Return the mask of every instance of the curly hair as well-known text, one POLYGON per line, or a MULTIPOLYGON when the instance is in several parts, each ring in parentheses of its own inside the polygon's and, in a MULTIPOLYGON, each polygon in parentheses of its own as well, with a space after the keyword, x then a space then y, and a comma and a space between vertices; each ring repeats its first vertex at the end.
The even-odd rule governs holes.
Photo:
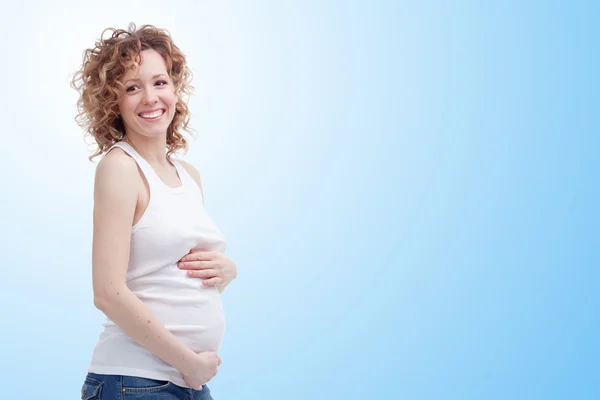
POLYGON ((96 151, 89 157, 90 161, 106 152, 113 144, 123 139, 126 134, 123 122, 119 115, 118 101, 123 85, 120 81, 132 63, 138 65, 142 62, 141 55, 142 50, 152 49, 158 52, 164 59, 178 99, 173 120, 167 130, 167 157, 179 149, 188 150, 188 143, 181 131, 194 132, 188 127, 190 116, 187 100, 194 90, 191 84, 192 74, 186 64, 186 58, 179 48, 174 44, 169 32, 151 25, 144 25, 137 29, 135 23, 130 23, 127 30, 110 28, 105 29, 93 48, 84 50, 82 67, 73 75, 71 86, 80 93, 77 103, 77 113, 75 120, 96 143, 96 151), (113 33, 105 39, 106 32, 113 33))

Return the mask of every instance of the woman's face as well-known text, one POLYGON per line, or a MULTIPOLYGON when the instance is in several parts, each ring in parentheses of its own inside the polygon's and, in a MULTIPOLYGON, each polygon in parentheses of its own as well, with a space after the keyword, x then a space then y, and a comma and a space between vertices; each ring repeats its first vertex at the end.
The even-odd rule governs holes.
POLYGON ((141 51, 142 63, 136 69, 128 69, 121 81, 124 85, 118 104, 127 135, 138 134, 148 137, 157 137, 165 133, 174 116, 177 99, 173 84, 168 74, 165 61, 159 53, 151 49, 141 51))

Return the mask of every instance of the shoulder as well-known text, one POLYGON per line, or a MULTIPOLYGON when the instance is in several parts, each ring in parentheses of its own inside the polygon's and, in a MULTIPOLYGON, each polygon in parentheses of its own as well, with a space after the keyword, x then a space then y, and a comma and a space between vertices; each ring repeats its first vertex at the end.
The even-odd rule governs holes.
POLYGON ((114 197, 129 196, 133 194, 137 194, 140 179, 136 161, 120 148, 114 148, 100 160, 96 168, 95 179, 95 188, 96 194, 105 194, 114 197))
POLYGON ((202 187, 201 182, 201 178, 200 174, 196 168, 194 167, 189 163, 183 160, 179 159, 179 163, 183 166, 196 182, 200 187, 202 187))

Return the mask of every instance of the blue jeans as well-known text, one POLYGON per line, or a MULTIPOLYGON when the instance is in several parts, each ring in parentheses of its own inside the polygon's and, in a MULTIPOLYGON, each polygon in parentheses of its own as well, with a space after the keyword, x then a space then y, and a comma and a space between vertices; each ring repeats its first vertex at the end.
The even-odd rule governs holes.
POLYGON ((81 399, 84 400, 191 400, 213 400, 207 386, 203 385, 201 390, 196 390, 178 386, 171 382, 131 376, 119 375, 106 375, 102 374, 88 373, 81 390, 81 399))

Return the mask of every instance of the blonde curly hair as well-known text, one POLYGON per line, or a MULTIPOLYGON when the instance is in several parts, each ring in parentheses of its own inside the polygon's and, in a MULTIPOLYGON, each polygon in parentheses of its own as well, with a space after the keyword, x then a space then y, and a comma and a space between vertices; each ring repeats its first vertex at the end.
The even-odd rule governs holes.
POLYGON ((167 156, 171 156, 176 150, 188 151, 188 143, 181 131, 194 132, 188 127, 190 116, 187 100, 194 90, 191 84, 192 74, 186 64, 186 58, 179 48, 174 44, 169 32, 151 25, 143 25, 137 29, 135 24, 131 23, 127 30, 110 28, 105 29, 93 48, 84 50, 82 67, 73 75, 71 86, 80 93, 77 103, 77 113, 75 120, 95 142, 97 148, 89 158, 90 160, 104 153, 115 143, 125 138, 125 128, 119 115, 118 100, 123 87, 120 81, 132 63, 139 65, 141 61, 141 51, 149 49, 157 51, 164 59, 178 99, 173 120, 167 130, 167 156), (110 37, 104 38, 107 32, 112 33, 110 37))

